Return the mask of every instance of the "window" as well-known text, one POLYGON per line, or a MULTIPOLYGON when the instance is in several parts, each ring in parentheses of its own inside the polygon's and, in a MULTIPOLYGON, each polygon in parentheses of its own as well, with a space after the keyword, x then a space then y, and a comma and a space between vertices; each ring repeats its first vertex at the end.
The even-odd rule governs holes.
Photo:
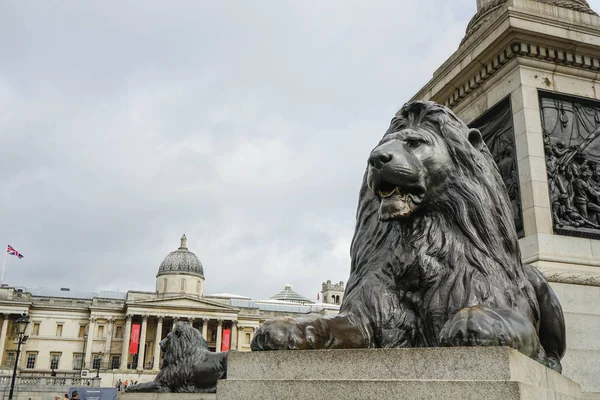
POLYGON ((50 369, 53 370, 58 369, 61 353, 51 353, 50 356, 50 369))
POLYGON ((38 336, 39 334, 40 323, 34 323, 33 325, 32 336, 38 336))
POLYGON ((35 367, 36 360, 37 356, 37 353, 32 353, 28 352, 27 355, 26 368, 29 369, 34 369, 35 367))
POLYGON ((103 338, 104 336, 104 325, 100 325, 98 326, 97 337, 99 338, 103 338))
POLYGON ((120 356, 118 355, 113 355, 111 359, 111 368, 114 369, 119 369, 120 367, 120 356))
POLYGON ((123 327, 121 326, 116 326, 115 331, 115 338, 123 338, 123 327))
POLYGON ((12 368, 14 367, 15 359, 16 354, 13 352, 9 352, 7 353, 6 366, 12 368))
POLYGON ((83 338, 84 335, 86 330, 86 325, 80 325, 78 336, 79 338, 83 338))
POLYGON ((251 335, 250 333, 246 333, 245 336, 245 343, 249 345, 251 342, 251 335))
POLYGON ((81 370, 83 365, 83 354, 74 354, 73 359, 73 369, 76 370, 81 370))
POLYGON ((101 358, 99 354, 94 354, 93 357, 93 363, 92 368, 96 370, 100 368, 101 362, 101 358))
POLYGON ((185 291, 185 279, 183 278, 181 278, 180 283, 180 291, 185 291))
POLYGON ((63 324, 57 324, 56 331, 56 335, 57 337, 61 337, 62 335, 63 328, 63 324))

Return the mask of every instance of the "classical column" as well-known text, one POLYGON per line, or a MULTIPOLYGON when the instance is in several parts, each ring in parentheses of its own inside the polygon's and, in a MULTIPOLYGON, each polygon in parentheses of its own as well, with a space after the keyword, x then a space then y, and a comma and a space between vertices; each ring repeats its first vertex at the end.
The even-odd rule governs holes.
POLYGON ((122 349, 121 357, 120 370, 127 370, 129 351, 130 336, 131 330, 132 315, 128 314, 126 317, 126 323, 124 329, 124 333, 122 349))
POLYGON ((158 316, 157 321, 155 339, 153 350, 154 355, 154 359, 152 369, 154 371, 159 371, 160 360, 160 356, 161 352, 160 343, 162 339, 163 321, 163 316, 158 316))
POLYGON ((178 317, 174 317, 173 319, 173 323, 172 330, 174 330, 176 326, 179 321, 179 318, 178 317))
POLYGON ((250 342, 252 342, 252 340, 258 328, 259 327, 252 327, 252 333, 250 338, 250 342))
POLYGON ((3 319, 0 336, 0 364, 2 363, 2 359, 4 354, 4 349, 7 336, 7 330, 9 322, 9 314, 3 314, 3 319))
POLYGON ((217 352, 221 352, 222 338, 222 330, 223 320, 221 319, 218 320, 217 330, 216 347, 215 351, 217 352))
POLYGON ((231 346, 230 346, 232 350, 237 350, 238 337, 237 336, 237 320, 233 320, 232 322, 231 333, 231 346))
POLYGON ((140 338, 139 342, 138 357, 137 370, 143 370, 144 368, 145 346, 146 338, 147 324, 148 316, 144 314, 142 321, 140 338))
POLYGON ((108 321, 106 335, 105 349, 104 352, 102 362, 104 364, 105 368, 108 367, 108 362, 109 364, 111 350, 113 330, 114 328, 114 323, 115 319, 113 318, 109 318, 108 321))
POLYGON ((84 361, 85 359, 84 368, 87 369, 91 369, 92 364, 91 363, 91 356, 94 336, 95 334, 95 324, 96 318, 89 318, 88 333, 85 356, 84 361))
POLYGON ((208 342, 207 333, 208 324, 209 320, 207 318, 203 318, 202 333, 203 338, 208 342))
POLYGON ((237 333, 237 337, 238 343, 246 345, 245 344, 245 330, 244 332, 245 326, 243 325, 237 325, 238 332, 237 333))
POLYGON ((191 326, 194 327, 194 324, 195 318, 190 317, 189 319, 188 317, 188 321, 191 326))

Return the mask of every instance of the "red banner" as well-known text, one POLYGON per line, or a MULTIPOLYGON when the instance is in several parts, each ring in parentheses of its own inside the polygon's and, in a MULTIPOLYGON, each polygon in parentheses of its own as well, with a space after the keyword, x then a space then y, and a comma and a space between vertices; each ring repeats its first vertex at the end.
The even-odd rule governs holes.
POLYGON ((222 340, 221 351, 226 351, 230 350, 231 333, 231 329, 223 329, 222 336, 222 340))
POLYGON ((129 354, 137 354, 138 352, 139 347, 140 331, 140 324, 132 324, 131 327, 131 333, 129 349, 129 354))

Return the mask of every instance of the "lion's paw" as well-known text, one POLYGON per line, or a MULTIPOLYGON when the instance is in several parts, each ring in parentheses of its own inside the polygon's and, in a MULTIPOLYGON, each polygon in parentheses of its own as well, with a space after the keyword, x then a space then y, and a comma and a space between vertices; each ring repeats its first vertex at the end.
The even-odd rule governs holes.
POLYGON ((314 348, 315 342, 315 330, 313 325, 308 321, 300 320, 287 317, 280 317, 265 322, 258 330, 254 336, 251 345, 252 351, 273 350, 302 350, 314 348))
POLYGON ((514 347, 514 341, 513 328, 508 321, 502 315, 492 308, 483 306, 473 306, 461 310, 456 313, 452 319, 445 324, 440 333, 440 344, 443 346, 505 346, 514 347))

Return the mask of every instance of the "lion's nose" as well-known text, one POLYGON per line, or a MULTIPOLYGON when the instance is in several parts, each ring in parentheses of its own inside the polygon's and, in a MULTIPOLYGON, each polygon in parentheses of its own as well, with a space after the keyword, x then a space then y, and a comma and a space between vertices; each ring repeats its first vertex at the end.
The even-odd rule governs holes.
POLYGON ((380 169, 387 163, 391 161, 393 157, 389 152, 384 151, 380 149, 375 149, 371 154, 368 161, 371 166, 375 168, 380 169))

